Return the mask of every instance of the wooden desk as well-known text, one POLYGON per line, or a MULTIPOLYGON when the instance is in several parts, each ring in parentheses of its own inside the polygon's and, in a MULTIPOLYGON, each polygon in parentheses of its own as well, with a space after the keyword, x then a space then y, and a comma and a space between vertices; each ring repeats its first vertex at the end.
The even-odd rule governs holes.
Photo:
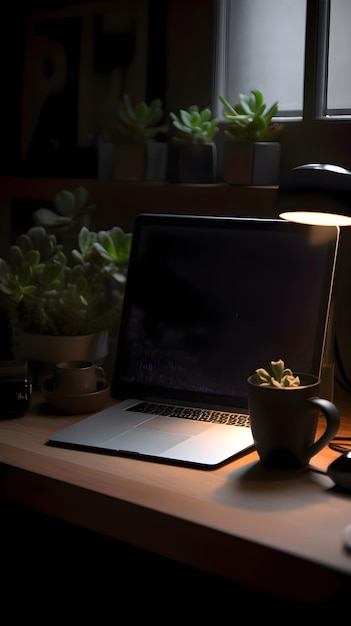
MULTIPOLYGON (((199 569, 276 596, 313 604, 321 603, 338 596, 351 582, 351 555, 344 550, 341 539, 342 530, 351 520, 351 494, 338 491, 324 472, 328 465, 339 454, 327 448, 315 457, 311 469, 296 473, 270 473, 261 467, 255 452, 214 471, 192 469, 52 447, 45 445, 49 434, 84 417, 51 415, 40 394, 34 396, 30 413, 22 418, 0 421, 1 496, 9 500, 199 569)), ((337 402, 342 418, 340 435, 351 435, 351 400, 337 402)))

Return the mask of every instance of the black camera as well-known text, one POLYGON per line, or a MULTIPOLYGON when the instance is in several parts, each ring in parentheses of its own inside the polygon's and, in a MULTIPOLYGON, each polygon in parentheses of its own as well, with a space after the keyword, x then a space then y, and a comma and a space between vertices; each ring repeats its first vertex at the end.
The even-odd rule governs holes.
POLYGON ((8 360, 10 361, 0 361, 0 418, 19 417, 29 411, 32 391, 32 384, 29 375, 27 362, 8 360))

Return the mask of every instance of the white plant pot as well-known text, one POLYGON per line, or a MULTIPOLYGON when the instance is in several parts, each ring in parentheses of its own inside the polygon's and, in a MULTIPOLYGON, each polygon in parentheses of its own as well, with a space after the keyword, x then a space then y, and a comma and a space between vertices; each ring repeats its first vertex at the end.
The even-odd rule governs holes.
POLYGON ((223 176, 224 182, 231 184, 254 185, 277 185, 279 182, 280 164, 280 143, 276 142, 267 142, 243 143, 232 141, 225 141, 223 149, 223 176))
POLYGON ((113 162, 112 166, 114 179, 122 181, 136 181, 159 182, 166 180, 167 170, 168 148, 168 144, 164 142, 151 142, 143 144, 117 144, 113 146, 113 155, 112 153, 113 162))

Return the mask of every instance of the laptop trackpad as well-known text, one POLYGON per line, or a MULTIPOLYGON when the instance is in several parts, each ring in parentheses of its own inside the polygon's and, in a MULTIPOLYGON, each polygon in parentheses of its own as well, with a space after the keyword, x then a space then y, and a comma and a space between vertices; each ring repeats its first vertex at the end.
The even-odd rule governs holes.
POLYGON ((189 419, 178 418, 162 416, 155 416, 139 424, 137 428, 156 431, 172 433, 181 435, 192 436, 199 434, 212 427, 213 426, 211 422, 194 421, 189 419))
POLYGON ((184 441, 190 437, 200 433, 211 427, 211 424, 202 422, 195 422, 188 420, 160 417, 157 416, 143 422, 136 427, 131 429, 104 442, 101 446, 107 449, 153 454, 158 454, 184 441))

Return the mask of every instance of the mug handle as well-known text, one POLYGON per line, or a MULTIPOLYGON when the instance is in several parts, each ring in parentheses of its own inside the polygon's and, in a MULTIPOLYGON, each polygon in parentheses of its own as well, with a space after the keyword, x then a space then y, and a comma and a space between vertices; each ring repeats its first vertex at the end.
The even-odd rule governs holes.
POLYGON ((98 365, 95 365, 96 372, 98 383, 98 384, 102 384, 105 388, 106 385, 107 379, 106 373, 103 367, 98 365))
POLYGON ((340 424, 340 415, 338 409, 331 401, 317 397, 308 398, 308 401, 318 407, 325 417, 326 419, 326 429, 319 439, 312 444, 307 448, 310 458, 311 458, 315 455, 331 441, 338 432, 340 424))

